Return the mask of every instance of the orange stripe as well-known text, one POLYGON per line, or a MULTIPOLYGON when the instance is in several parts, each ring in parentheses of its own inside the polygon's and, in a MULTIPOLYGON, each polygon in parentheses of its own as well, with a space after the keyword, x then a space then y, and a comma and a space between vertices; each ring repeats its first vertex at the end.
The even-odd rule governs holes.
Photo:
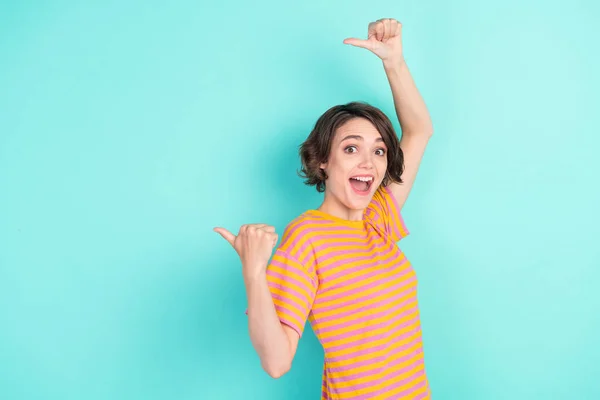
MULTIPOLYGON (((420 336, 420 331, 415 331, 415 333, 386 347, 386 348, 373 352, 357 356, 351 359, 339 361, 328 361, 328 366, 331 368, 346 367, 352 363, 364 361, 383 356, 396 349, 414 341, 414 345, 398 353, 400 357, 414 351, 422 345, 417 341, 414 340, 420 336)), ((380 342, 378 343, 374 343, 369 347, 363 347, 364 350, 370 348, 383 344, 380 342)), ((356 351, 356 348, 345 350, 346 354, 356 351)), ((327 356, 332 358, 331 353, 327 353, 327 356)), ((344 354, 338 354, 336 356, 346 355, 344 354)))

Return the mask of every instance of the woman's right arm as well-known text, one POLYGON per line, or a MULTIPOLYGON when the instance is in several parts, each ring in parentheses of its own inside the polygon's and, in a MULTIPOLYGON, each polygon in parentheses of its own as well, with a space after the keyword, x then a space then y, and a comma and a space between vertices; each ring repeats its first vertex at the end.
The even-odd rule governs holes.
POLYGON ((289 370, 298 345, 299 335, 295 330, 281 323, 276 311, 272 296, 267 283, 266 272, 269 260, 278 238, 274 227, 264 224, 248 224, 241 227, 237 236, 222 227, 213 229, 230 243, 239 255, 242 263, 242 271, 246 288, 248 306, 249 330, 251 341, 260 358, 263 369, 273 378, 279 378, 289 370))
POLYGON ((273 378, 278 378, 288 372, 297 349, 299 336, 296 331, 281 322, 276 312, 272 296, 267 283, 265 268, 257 268, 250 266, 244 266, 244 270, 263 271, 255 276, 244 276, 248 305, 248 319, 250 339, 256 351, 260 358, 263 369, 273 378))

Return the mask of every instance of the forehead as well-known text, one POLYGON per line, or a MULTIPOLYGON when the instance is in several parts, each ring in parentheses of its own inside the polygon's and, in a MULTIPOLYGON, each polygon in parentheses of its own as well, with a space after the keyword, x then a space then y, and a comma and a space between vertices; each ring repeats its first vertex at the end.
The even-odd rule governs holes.
POLYGON ((366 119, 362 118, 353 118, 345 123, 337 129, 335 134, 334 141, 337 142, 341 141, 343 138, 349 135, 358 135, 363 137, 365 141, 374 141, 381 137, 381 135, 374 125, 366 119))

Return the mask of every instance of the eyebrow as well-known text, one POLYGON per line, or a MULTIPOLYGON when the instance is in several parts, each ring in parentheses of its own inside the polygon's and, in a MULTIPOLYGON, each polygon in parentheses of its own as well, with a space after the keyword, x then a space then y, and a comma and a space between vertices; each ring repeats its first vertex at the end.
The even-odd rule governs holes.
MULTIPOLYGON (((345 137, 340 141, 340 143, 344 141, 349 139, 364 140, 362 136, 358 135, 349 135, 345 137)), ((383 142, 383 138, 380 137, 376 139, 376 142, 383 142)))

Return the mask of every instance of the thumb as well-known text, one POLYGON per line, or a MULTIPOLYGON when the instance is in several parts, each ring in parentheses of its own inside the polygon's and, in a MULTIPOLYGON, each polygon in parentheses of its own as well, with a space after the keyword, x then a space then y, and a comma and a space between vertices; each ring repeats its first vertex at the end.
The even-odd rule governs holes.
POLYGON ((213 229, 213 230, 218 233, 233 246, 236 238, 236 236, 224 228, 217 227, 213 229))
POLYGON ((367 40, 365 40, 354 38, 348 38, 343 41, 344 44, 348 44, 357 47, 365 48, 370 50, 372 46, 371 42, 367 40))

